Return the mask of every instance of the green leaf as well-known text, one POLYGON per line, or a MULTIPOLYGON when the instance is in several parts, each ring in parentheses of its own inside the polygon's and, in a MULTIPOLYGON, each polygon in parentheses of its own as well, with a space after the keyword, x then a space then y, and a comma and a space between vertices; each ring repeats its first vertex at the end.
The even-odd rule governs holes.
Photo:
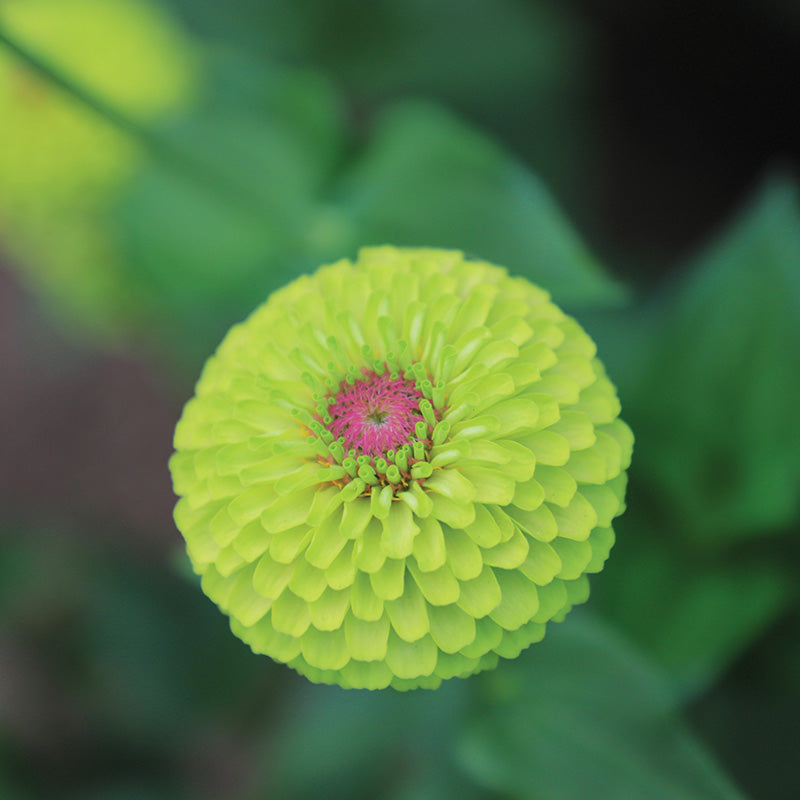
POLYGON ((686 696, 693 696, 712 685, 725 671, 787 608, 797 595, 797 577, 778 551, 734 551, 724 558, 683 544, 671 532, 669 525, 652 519, 653 509, 643 513, 634 507, 617 522, 618 544, 604 571, 593 584, 595 602, 666 667, 686 696))
POLYGON ((370 110, 399 95, 438 98, 504 139, 561 187, 567 184, 576 204, 586 201, 586 189, 601 162, 596 156, 595 118, 585 92, 592 83, 597 51, 590 25, 568 7, 539 0, 520 3, 513 0, 420 0, 329 3, 324 0, 308 0, 302 3, 260 3, 253 0, 169 0, 181 8, 182 17, 214 40, 227 39, 240 49, 246 47, 281 62, 314 64, 348 87, 362 109, 370 110))
POLYGON ((536 798, 540 800, 616 800, 621 797, 673 800, 728 800, 743 798, 677 716, 675 702, 660 675, 626 642, 597 621, 577 615, 549 631, 546 639, 512 662, 508 662, 480 678, 486 707, 480 708, 457 742, 457 756, 464 771, 485 788, 512 798, 536 798))
POLYGON ((436 776, 448 775, 448 751, 455 726, 463 716, 466 696, 464 681, 450 681, 434 692, 399 693, 392 691, 375 692, 344 690, 334 687, 312 685, 298 678, 293 685, 286 716, 276 727, 274 718, 270 722, 264 747, 267 757, 256 760, 264 765, 263 773, 256 776, 256 786, 264 786, 257 796, 303 798, 320 796, 320 786, 325 787, 324 795, 339 798, 366 797, 388 797, 392 791, 429 773, 433 763, 436 776))
POLYGON ((629 315, 595 314, 588 324, 620 389, 624 416, 637 435, 627 512, 616 525, 619 543, 606 569, 594 584, 596 603, 655 656, 689 694, 711 685, 781 615, 796 595, 797 577, 792 565, 792 533, 800 493, 800 423, 796 409, 800 388, 800 207, 795 186, 774 178, 693 266, 681 283, 629 315))
POLYGON ((630 404, 629 420, 637 435, 637 469, 662 495, 663 503, 677 509, 690 534, 721 545, 743 537, 763 535, 795 518, 800 508, 800 287, 800 206, 795 185, 775 179, 767 183, 751 205, 695 264, 685 281, 667 302, 661 324, 655 327, 637 377, 630 387, 623 387, 630 404))
POLYGON ((425 104, 401 104, 390 109, 381 117, 368 150, 340 189, 344 207, 354 216, 364 244, 426 245, 454 248, 503 265, 548 289, 559 302, 575 305, 617 303, 624 295, 620 287, 607 277, 540 181, 485 137, 440 108, 425 104))
POLYGON ((208 107, 186 116, 170 129, 168 138, 195 160, 208 164, 211 176, 204 187, 155 162, 135 179, 120 204, 119 221, 127 268, 147 298, 148 320, 177 353, 200 358, 212 350, 229 324, 244 317, 272 291, 304 270, 353 252, 349 228, 323 200, 324 187, 341 156, 343 144, 342 122, 338 96, 325 80, 312 74, 265 69, 256 62, 247 65, 223 59, 216 65, 208 107))

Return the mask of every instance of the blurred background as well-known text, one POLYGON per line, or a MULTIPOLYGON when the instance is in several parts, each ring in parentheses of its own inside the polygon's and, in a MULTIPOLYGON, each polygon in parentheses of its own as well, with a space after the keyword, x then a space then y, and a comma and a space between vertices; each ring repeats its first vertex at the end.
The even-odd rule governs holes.
POLYGON ((539 799, 800 797, 800 538, 800 208, 797 185, 800 151, 800 5, 792 0, 734 0, 726 4, 505 0, 161 0, 0 0, 0 797, 129 800, 232 798, 539 799), (353 692, 313 685, 241 645, 192 577, 170 515, 174 500, 166 467, 174 424, 205 359, 226 331, 280 285, 319 264, 382 243, 455 247, 494 261, 545 286, 594 335, 637 438, 627 513, 617 524, 617 545, 587 604, 513 663, 431 693, 353 692))

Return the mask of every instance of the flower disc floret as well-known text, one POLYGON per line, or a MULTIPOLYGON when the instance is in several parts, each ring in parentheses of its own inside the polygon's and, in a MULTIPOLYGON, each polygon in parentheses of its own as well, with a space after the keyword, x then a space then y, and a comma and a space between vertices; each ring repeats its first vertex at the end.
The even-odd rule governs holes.
POLYGON ((407 490, 412 482, 422 483, 432 470, 425 466, 434 434, 440 439, 447 426, 438 424, 437 414, 425 392, 432 396, 431 384, 419 364, 412 364, 410 368, 401 372, 393 354, 388 354, 394 370, 386 362, 376 361, 373 369, 351 370, 338 389, 317 403, 315 421, 311 423, 311 434, 320 437, 327 445, 329 453, 328 462, 339 464, 346 470, 339 480, 343 485, 358 477, 366 482, 368 488, 375 485, 389 486, 394 494, 407 490))
POLYGON ((414 436, 416 423, 422 422, 425 428, 423 438, 427 438, 428 430, 418 403, 425 398, 417 384, 410 379, 395 373, 390 374, 385 371, 381 374, 364 369, 364 375, 344 384, 338 393, 328 398, 328 408, 324 418, 325 427, 338 438, 346 451, 375 457, 384 456, 386 452, 402 446, 414 436))
POLYGON ((588 599, 588 574, 601 570, 614 540, 612 521, 622 510, 633 436, 619 417, 618 399, 587 334, 539 288, 488 263, 466 259, 457 251, 384 248, 364 249, 355 263, 343 260, 297 280, 272 295, 247 321, 233 327, 207 365, 176 429, 171 471, 178 500, 174 515, 205 593, 230 617, 232 630, 257 652, 267 654, 316 681, 363 688, 437 687, 441 680, 494 667, 500 657, 511 658, 544 635, 546 622, 562 620, 572 606, 588 599))

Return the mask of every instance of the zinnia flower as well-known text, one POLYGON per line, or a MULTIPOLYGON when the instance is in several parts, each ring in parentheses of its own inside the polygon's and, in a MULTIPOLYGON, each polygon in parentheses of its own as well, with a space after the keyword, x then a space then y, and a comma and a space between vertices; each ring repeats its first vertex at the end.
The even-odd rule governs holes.
POLYGON ((600 571, 613 543, 612 519, 621 512, 633 437, 619 415, 619 402, 586 332, 552 303, 545 291, 495 266, 449 251, 384 247, 363 250, 355 264, 343 260, 278 290, 244 322, 233 327, 207 365, 176 429, 171 469, 178 500, 174 515, 205 593, 230 617, 232 631, 258 652, 285 663, 314 681, 364 688, 435 688, 442 680, 490 668, 543 638, 547 621, 562 620, 572 606, 588 598, 587 573, 600 571))

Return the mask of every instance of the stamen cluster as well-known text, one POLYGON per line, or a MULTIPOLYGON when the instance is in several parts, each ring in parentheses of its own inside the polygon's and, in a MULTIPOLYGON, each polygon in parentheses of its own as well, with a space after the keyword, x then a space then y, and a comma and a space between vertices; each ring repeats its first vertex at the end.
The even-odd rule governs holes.
POLYGON ((449 423, 439 421, 431 401, 432 394, 431 383, 418 363, 413 364, 401 374, 396 371, 390 372, 388 364, 376 360, 375 369, 362 368, 360 375, 354 369, 341 382, 338 390, 316 400, 313 434, 322 438, 330 454, 330 462, 341 466, 345 471, 339 480, 342 486, 354 481, 360 492, 369 494, 372 486, 387 488, 393 494, 408 489, 412 482, 423 483, 434 471, 427 458, 433 443, 443 443, 449 430, 449 423))

